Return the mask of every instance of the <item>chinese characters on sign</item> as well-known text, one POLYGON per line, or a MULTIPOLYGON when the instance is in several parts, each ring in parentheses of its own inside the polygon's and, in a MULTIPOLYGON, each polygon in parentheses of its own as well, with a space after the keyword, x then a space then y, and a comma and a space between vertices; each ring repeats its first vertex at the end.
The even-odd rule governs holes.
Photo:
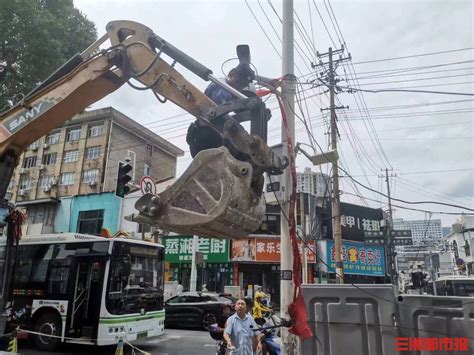
POLYGON ((395 351, 399 352, 406 351, 424 351, 428 352, 437 351, 441 352, 462 351, 469 351, 469 345, 468 338, 464 338, 458 337, 454 338, 442 337, 443 338, 435 337, 409 337, 395 337, 395 351))
MULTIPOLYGON (((238 240, 234 240, 232 243, 232 253, 231 257, 233 261, 243 261, 280 262, 280 240, 277 238, 250 238, 252 239, 238 240)), ((303 250, 305 250, 307 254, 307 261, 311 263, 317 262, 315 254, 316 250, 314 241, 310 241, 306 243, 308 248, 305 248, 303 243, 299 241, 298 243, 300 255, 303 255, 303 250)))
POLYGON ((366 218, 362 218, 351 216, 342 215, 341 218, 341 223, 342 227, 352 228, 356 227, 358 229, 362 229, 365 231, 379 231, 380 229, 380 221, 378 220, 374 220, 366 218))
MULTIPOLYGON (((168 262, 191 262, 193 245, 193 237, 183 236, 164 237, 165 255, 165 260, 168 262)), ((199 238, 198 242, 197 251, 202 252, 204 261, 209 262, 227 262, 229 253, 229 241, 225 239, 199 238)))
MULTIPOLYGON (((381 231, 381 222, 384 217, 382 209, 375 209, 357 205, 341 202, 341 216, 342 236, 344 240, 360 241, 360 242, 364 241, 364 233, 370 231, 381 231)), ((331 230, 333 228, 329 226, 331 230)))
MULTIPOLYGON (((343 241, 343 265, 345 274, 367 275, 374 276, 384 276, 385 274, 384 248, 379 246, 368 246, 361 243, 349 242, 343 241)), ((330 267, 329 272, 334 272, 336 266, 335 263, 335 254, 334 241, 328 239, 327 244, 327 255, 330 256, 330 267)))

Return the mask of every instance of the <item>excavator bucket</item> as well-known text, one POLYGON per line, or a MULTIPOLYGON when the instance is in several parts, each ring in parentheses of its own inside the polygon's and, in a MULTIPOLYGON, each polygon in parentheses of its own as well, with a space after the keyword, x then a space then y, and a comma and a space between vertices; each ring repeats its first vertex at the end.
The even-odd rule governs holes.
POLYGON ((252 166, 248 163, 235 159, 229 152, 227 148, 223 147, 204 150, 197 154, 189 167, 177 181, 165 191, 157 195, 149 194, 144 195, 136 202, 135 207, 140 213, 124 217, 129 220, 154 226, 164 230, 181 234, 230 239, 245 237, 259 228, 265 215, 265 204, 261 189, 257 185, 253 177, 252 166))

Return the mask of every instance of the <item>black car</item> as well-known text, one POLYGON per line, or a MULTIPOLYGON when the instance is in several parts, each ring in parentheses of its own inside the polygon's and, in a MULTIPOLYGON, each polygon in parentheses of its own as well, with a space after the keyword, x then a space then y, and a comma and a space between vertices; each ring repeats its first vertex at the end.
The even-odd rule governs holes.
POLYGON ((188 327, 199 327, 208 330, 210 325, 218 322, 222 320, 224 307, 230 307, 230 313, 233 313, 236 299, 226 294, 213 293, 209 292, 185 292, 169 299, 165 303, 165 309, 166 313, 165 322, 165 326, 188 327))

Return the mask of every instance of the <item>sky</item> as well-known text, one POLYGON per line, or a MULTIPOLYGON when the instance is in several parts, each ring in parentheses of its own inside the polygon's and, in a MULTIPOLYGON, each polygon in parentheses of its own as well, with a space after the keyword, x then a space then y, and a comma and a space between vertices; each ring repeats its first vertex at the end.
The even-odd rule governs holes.
MULTIPOLYGON (((322 0, 295 1, 295 74, 298 78, 298 98, 295 141, 308 144, 312 142, 300 119, 304 118, 311 127, 317 153, 328 149, 327 111, 320 111, 329 106, 327 90, 324 86, 314 87, 321 67, 313 69, 311 63, 319 63, 317 55, 345 45, 343 58, 352 57, 338 65, 337 72, 342 91, 337 95, 336 105, 349 107, 338 110, 339 154, 343 168, 359 183, 386 194, 385 169, 388 169, 392 197, 408 201, 433 201, 474 208, 474 96, 405 92, 349 92, 346 88, 423 90, 474 94, 474 2, 469 0, 437 1, 322 0)), ((99 36, 105 33, 105 25, 111 20, 133 20, 150 27, 154 32, 211 69, 215 75, 223 77, 235 64, 235 45, 249 44, 253 63, 259 75, 276 78, 282 76, 281 51, 281 1, 210 1, 127 1, 75 0, 75 6, 96 24, 99 36)), ((126 85, 95 104, 91 108, 112 106, 184 150, 186 154, 178 160, 178 176, 192 162, 185 139, 186 129, 194 118, 172 103, 159 104, 151 92, 137 91, 126 85)), ((394 201, 394 218, 415 219, 441 219, 444 226, 450 226, 459 216, 412 211, 401 207, 417 208, 425 211, 459 213, 461 208, 430 204, 411 205, 394 201)), ((387 209, 386 198, 359 185, 347 177, 341 177, 342 201, 387 209)), ((281 120, 275 99, 270 97, 266 103, 274 115, 269 123, 269 145, 280 142, 281 120)), ((208 83, 178 65, 177 69, 198 88, 204 90, 208 83)), ((316 168, 300 154, 297 158, 297 171, 303 171, 305 167, 328 173, 329 167, 316 168)), ((312 155, 312 147, 304 146, 312 155)))

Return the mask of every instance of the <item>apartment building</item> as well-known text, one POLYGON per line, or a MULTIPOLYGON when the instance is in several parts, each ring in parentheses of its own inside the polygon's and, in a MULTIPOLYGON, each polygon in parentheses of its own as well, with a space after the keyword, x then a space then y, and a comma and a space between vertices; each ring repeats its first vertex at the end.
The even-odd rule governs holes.
POLYGON ((158 181, 175 177, 176 173, 177 158, 185 152, 112 107, 83 112, 77 115, 60 127, 30 145, 21 157, 9 187, 7 197, 16 202, 16 205, 26 207, 29 227, 36 233, 45 233, 52 232, 58 203, 62 197, 93 194, 115 191, 118 163, 126 158, 131 159, 133 166, 133 182, 138 183, 143 175, 151 175, 158 181))
POLYGON ((313 172, 310 168, 305 168, 304 172, 297 172, 297 193, 303 192, 304 193, 308 193, 317 197, 323 197, 330 196, 331 191, 328 185, 330 181, 329 176, 325 174, 317 172, 313 172))
MULTIPOLYGON (((393 219, 393 228, 396 230, 410 230, 412 234, 413 242, 415 246, 431 245, 433 246, 442 244, 443 236, 441 221, 440 219, 418 220, 413 220, 393 219)), ((403 250, 410 250, 410 247, 404 247, 403 250)), ((416 250, 420 250, 417 247, 416 250)))

